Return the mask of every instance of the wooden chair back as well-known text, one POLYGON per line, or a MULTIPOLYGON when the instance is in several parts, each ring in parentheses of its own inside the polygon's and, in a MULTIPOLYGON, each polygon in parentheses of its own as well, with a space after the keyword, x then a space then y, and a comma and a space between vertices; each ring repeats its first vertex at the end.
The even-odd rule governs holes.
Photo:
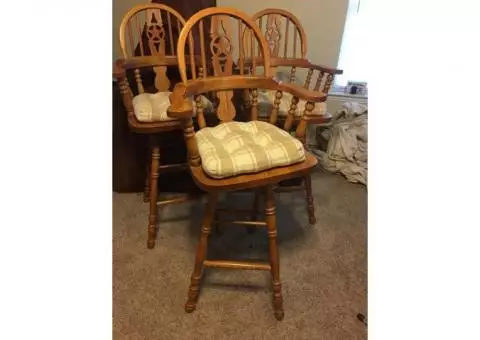
POLYGON ((306 58, 307 50, 307 41, 306 34, 298 18, 286 10, 273 8, 267 8, 254 14, 252 18, 257 24, 268 43, 270 54, 272 58, 306 58))
MULTIPOLYGON (((234 120, 236 113, 235 107, 232 101, 234 88, 245 88, 245 74, 244 61, 253 56, 244 54, 248 50, 258 50, 260 57, 254 60, 253 71, 250 75, 255 77, 257 66, 262 66, 265 76, 270 77, 270 62, 267 44, 259 29, 248 15, 233 8, 214 7, 199 11, 188 20, 180 34, 177 47, 177 55, 182 82, 186 85, 191 81, 199 79, 213 79, 217 85, 212 91, 217 100, 216 109, 216 114, 220 122, 228 122, 234 120), (234 75, 234 60, 238 60, 240 75, 234 75), (192 35, 199 37, 200 42, 198 51, 198 44, 194 44, 192 35), (187 62, 191 64, 189 76, 187 72, 187 62), (196 55, 200 56, 199 65, 195 59, 196 55), (242 35, 248 36, 248 40, 241 39, 242 35), (245 49, 243 44, 248 44, 249 48, 245 49), (198 29, 198 35, 192 33, 198 29), (188 52, 185 50, 188 44, 188 52)), ((205 119, 203 113, 202 101, 197 97, 196 105, 197 121, 200 128, 206 127, 205 119)), ((252 105, 251 112, 251 118, 256 119, 257 105, 252 105)), ((254 100, 258 94, 256 88, 251 89, 254 100)))
POLYGON ((285 67, 290 68, 289 77, 284 80, 290 83, 296 83, 297 79, 297 68, 307 71, 303 85, 307 89, 328 93, 333 82, 334 76, 340 71, 320 65, 313 65, 307 58, 307 37, 305 31, 298 18, 292 13, 282 9, 274 8, 268 8, 255 13, 252 17, 264 35, 269 45, 269 51, 271 56, 272 74, 276 75, 279 67, 285 67), (312 79, 315 79, 314 86, 312 83, 312 79), (313 73, 317 71, 316 78, 313 73))
MULTIPOLYGON (((233 8, 216 7, 202 10, 198 12, 187 21, 180 34, 177 47, 177 55, 182 83, 178 83, 170 97, 171 105, 168 112, 169 117, 181 119, 188 152, 190 165, 197 168, 201 163, 195 138, 195 131, 192 120, 193 110, 191 101, 187 98, 196 97, 196 112, 197 122, 200 129, 206 126, 203 114, 202 102, 197 96, 214 91, 219 102, 215 111, 220 123, 233 121, 236 115, 235 108, 232 102, 232 92, 237 89, 251 91, 250 120, 258 120, 258 89, 274 90, 276 94, 272 116, 269 121, 275 125, 277 118, 283 92, 291 93, 294 97, 303 99, 307 101, 304 114, 295 132, 297 137, 301 139, 305 136, 306 123, 309 118, 315 102, 324 102, 327 96, 319 92, 308 91, 301 87, 290 84, 282 84, 273 79, 270 72, 271 68, 268 45, 259 28, 248 15, 233 8), (191 36, 194 29, 199 29, 200 49, 200 66, 196 68, 195 50, 191 36), (212 53, 210 70, 206 58, 205 32, 208 29, 209 33, 208 47, 212 53), (238 54, 238 68, 241 75, 233 75, 234 54, 238 54), (259 51, 260 57, 246 54, 245 51, 259 51), (203 20, 210 18, 210 28, 205 28, 203 20), (189 76, 186 67, 188 61, 193 64, 189 76), (245 68, 246 61, 251 60, 251 68, 245 68), (262 74, 256 74, 257 66, 261 66, 262 74), (188 54, 185 48, 188 43, 190 48, 188 54), (250 48, 244 49, 246 43, 250 44, 250 48), (246 35, 249 40, 243 39, 246 35)), ((295 110, 293 105, 289 112, 288 125, 284 128, 289 131, 295 110)))
POLYGON ((136 6, 130 9, 125 15, 120 26, 120 47, 124 59, 122 64, 125 70, 133 70, 135 80, 137 87, 137 93, 145 93, 145 87, 143 82, 141 69, 148 68, 153 69, 155 76, 154 84, 156 91, 168 91, 172 85, 167 75, 167 66, 177 66, 176 49, 179 34, 185 23, 185 19, 176 11, 172 8, 163 4, 151 3, 136 6))

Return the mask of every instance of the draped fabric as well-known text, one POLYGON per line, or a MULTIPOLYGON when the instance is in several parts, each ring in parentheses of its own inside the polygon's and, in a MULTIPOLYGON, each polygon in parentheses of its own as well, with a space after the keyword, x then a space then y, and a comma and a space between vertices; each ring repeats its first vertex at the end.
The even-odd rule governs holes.
POLYGON ((354 102, 346 102, 341 109, 336 112, 332 118, 332 126, 324 132, 326 139, 328 139, 328 146, 326 152, 315 150, 315 153, 320 156, 319 161, 323 168, 329 171, 342 173, 349 182, 357 182, 367 185, 368 173, 368 110, 366 105, 354 102))

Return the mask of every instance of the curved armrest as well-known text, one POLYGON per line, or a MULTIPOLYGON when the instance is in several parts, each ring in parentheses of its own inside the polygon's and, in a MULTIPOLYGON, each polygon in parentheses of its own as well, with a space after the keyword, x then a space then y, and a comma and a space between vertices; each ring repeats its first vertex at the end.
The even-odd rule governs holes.
POLYGON ((187 119, 193 117, 193 109, 191 99, 189 100, 186 94, 186 86, 182 83, 177 83, 174 88, 172 93, 170 94, 169 99, 171 104, 167 110, 167 116, 171 118, 178 119, 187 119))
MULTIPOLYGON (((307 68, 316 70, 332 74, 343 74, 343 70, 331 68, 320 64, 313 64, 310 60, 306 59, 296 58, 291 58, 271 57, 271 67, 294 67, 307 68)), ((253 66, 253 61, 250 57, 249 59, 245 59, 243 63, 245 67, 253 66)), ((262 65, 263 61, 263 57, 256 57, 255 59, 256 65, 262 65)))
POLYGON ((274 66, 285 66, 305 68, 312 69, 332 74, 343 74, 343 70, 336 69, 328 67, 323 65, 317 64, 313 64, 310 60, 306 59, 286 58, 272 58, 271 65, 274 66))
POLYGON ((324 102, 328 96, 322 92, 309 90, 295 84, 291 84, 283 83, 271 78, 256 76, 233 76, 205 78, 188 81, 186 85, 182 84, 180 85, 184 87, 185 96, 192 96, 207 92, 216 91, 240 89, 260 88, 272 90, 277 90, 290 93, 300 99, 315 102, 324 102))
MULTIPOLYGON (((154 56, 138 56, 130 57, 126 59, 119 59, 114 63, 119 67, 126 69, 124 70, 135 68, 153 67, 170 66, 174 66, 178 65, 178 60, 176 56, 154 56)), ((201 58, 199 55, 195 55, 191 61, 190 57, 186 62, 187 66, 191 66, 192 61, 197 66, 201 66, 201 58)))
POLYGON ((167 115, 172 118, 183 119, 191 118, 193 114, 192 102, 186 98, 212 91, 219 91, 241 89, 260 88, 285 92, 289 93, 298 98, 310 102, 325 102, 328 96, 322 92, 309 90, 294 84, 289 84, 278 82, 272 78, 253 76, 228 76, 226 77, 214 77, 188 81, 187 84, 179 83, 175 85, 173 92, 170 96, 171 105, 167 111, 167 115))

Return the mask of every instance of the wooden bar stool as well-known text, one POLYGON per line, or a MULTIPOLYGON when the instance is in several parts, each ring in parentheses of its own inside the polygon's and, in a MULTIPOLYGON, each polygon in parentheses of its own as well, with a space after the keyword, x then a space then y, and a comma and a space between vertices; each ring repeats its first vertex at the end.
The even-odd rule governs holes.
MULTIPOLYGON (((147 166, 144 196, 144 201, 149 203, 148 230, 147 247, 151 250, 155 245, 158 227, 158 207, 170 204, 181 203, 191 199, 190 195, 181 195, 165 200, 158 200, 158 184, 160 172, 189 170, 186 162, 171 164, 161 164, 161 148, 166 147, 162 140, 166 134, 181 130, 180 120, 168 117, 167 110, 170 104, 169 97, 173 85, 167 75, 167 67, 177 67, 176 45, 179 34, 185 23, 184 18, 176 11, 167 5, 151 3, 139 5, 132 8, 125 14, 120 27, 120 46, 124 58, 116 61, 114 68, 114 75, 119 82, 123 103, 127 111, 129 127, 134 132, 147 135, 150 141, 150 155, 147 166), (149 87, 144 80, 153 72, 154 76, 154 85, 149 87), (131 83, 135 83, 136 87, 132 91, 131 83)), ((197 115, 197 119, 203 119, 204 112, 213 111, 213 105, 206 97, 202 96, 197 99, 202 100, 206 108, 197 115)))
MULTIPOLYGON (((313 91, 318 91, 323 94, 328 94, 335 75, 344 73, 343 71, 311 63, 307 58, 307 36, 299 19, 290 12, 276 8, 268 8, 255 13, 252 17, 267 41, 269 53, 271 58, 271 74, 280 81, 293 84, 298 83, 298 71, 305 71, 306 75, 304 83, 300 85, 313 91), (282 72, 283 68, 290 68, 289 75, 282 72), (314 86, 311 82, 315 79, 314 86)), ((280 94, 270 90, 259 93, 259 120, 273 122, 287 131, 295 131, 300 124, 324 124, 330 122, 332 116, 327 111, 326 102, 316 103, 307 120, 303 116, 307 102, 289 93, 280 94), (278 113, 273 112, 275 100, 280 100, 278 113)), ((316 220, 313 201, 311 178, 309 174, 303 177, 303 185, 293 186, 279 186, 274 189, 278 192, 290 192, 294 190, 305 190, 308 215, 310 224, 315 224, 316 220)), ((307 149, 306 137, 308 127, 300 129, 303 133, 295 134, 307 149)), ((251 104, 251 97, 245 96, 245 107, 249 108, 251 104)), ((252 59, 245 61, 244 66, 250 69, 253 67, 252 59)), ((260 57, 258 50, 253 53, 256 58, 260 57)), ((249 46, 244 44, 244 49, 249 46)))
MULTIPOLYGON (((208 200, 201 228, 201 234, 196 252, 194 268, 191 278, 185 311, 194 312, 200 288, 200 282, 204 268, 222 268, 270 271, 272 279, 274 313, 277 320, 282 320, 284 316, 280 277, 274 193, 273 187, 282 180, 308 175, 317 163, 316 158, 307 152, 299 140, 273 124, 258 120, 258 89, 265 89, 288 93, 307 101, 303 120, 307 119, 315 103, 325 101, 326 95, 318 91, 310 91, 293 84, 281 84, 272 78, 268 45, 259 29, 248 15, 235 9, 218 7, 199 11, 186 22, 178 41, 177 54, 182 82, 175 86, 168 115, 181 121, 188 152, 188 161, 191 174, 196 184, 208 193, 208 200), (241 221, 237 224, 267 228, 269 241, 269 261, 265 263, 206 259, 208 239, 216 211, 219 192, 247 190, 261 191, 265 200, 265 219, 258 221, 241 221), (200 122, 198 132, 194 129, 192 120, 193 109, 190 97, 199 95, 213 91, 218 100, 216 115, 221 123, 214 127, 207 127, 200 122), (190 47, 187 54, 184 47, 193 30, 199 30, 202 69, 206 69, 206 48, 212 51, 213 74, 196 74, 193 66, 188 77, 185 63, 196 54, 190 47), (250 122, 234 122, 236 114, 231 94, 236 89, 249 91, 253 98, 250 110, 250 122), (250 51, 259 48, 261 56, 258 60, 253 58, 252 74, 247 75, 243 72, 245 59, 243 34, 248 36, 247 43, 251 45, 250 51), (240 75, 232 75, 234 53, 238 55, 240 75), (263 67, 263 75, 256 75, 256 62, 263 67)), ((298 125, 296 133, 303 134, 306 124, 298 125)), ((196 101, 196 112, 202 112, 202 101, 196 101)), ((273 111, 278 113, 279 104, 276 100, 273 111)))

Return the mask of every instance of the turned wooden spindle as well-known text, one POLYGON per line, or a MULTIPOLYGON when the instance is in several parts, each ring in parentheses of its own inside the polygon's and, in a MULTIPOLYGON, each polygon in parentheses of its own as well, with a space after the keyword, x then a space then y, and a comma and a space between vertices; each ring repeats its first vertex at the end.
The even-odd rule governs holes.
POLYGON ((120 92, 122 96, 122 101, 129 116, 133 116, 134 114, 134 109, 133 109, 131 89, 130 89, 127 78, 126 77, 119 80, 119 84, 120 92))
POLYGON ((135 78, 137 85, 139 94, 140 93, 144 93, 144 89, 140 72, 140 71, 137 67, 134 72, 135 78))
MULTIPOLYGON (((252 90, 253 89, 244 89, 243 92, 243 101, 244 109, 251 109, 252 101, 252 96, 251 98, 252 90)), ((252 75, 252 68, 251 65, 248 69, 249 75, 252 75)))
POLYGON ((265 189, 265 218, 267 225, 269 244, 269 257, 271 269, 273 292, 273 305, 275 318, 281 321, 284 317, 283 304, 279 268, 279 259, 277 241, 276 212, 274 193, 272 185, 268 185, 265 189))
POLYGON ((127 87, 128 93, 131 96, 132 100, 134 96, 129 83, 128 78, 125 77, 124 80, 127 87))
POLYGON ((184 134, 184 137, 187 148, 188 154, 188 160, 191 167, 197 167, 201 165, 201 160, 198 149, 197 143, 195 137, 195 131, 193 125, 193 121, 190 117, 181 121, 184 134))
POLYGON ((307 209, 309 218, 309 222, 312 226, 316 223, 316 219, 315 214, 313 194, 312 187, 311 175, 309 174, 304 176, 304 180, 305 186, 307 205, 307 209))
POLYGON ((305 147, 306 141, 306 128, 308 121, 310 115, 314 108, 315 104, 312 102, 306 102, 304 113, 297 127, 295 134, 296 136, 304 145, 305 147))
POLYGON ((307 89, 309 89, 313 73, 313 68, 310 68, 308 71, 305 82, 304 87, 307 89))
POLYGON ((200 20, 199 24, 200 38, 200 42, 201 58, 202 66, 199 70, 199 78, 206 77, 208 73, 206 58, 205 43, 204 25, 203 20, 200 20))
POLYGON ((251 120, 257 120, 258 118, 258 89, 254 88, 253 90, 252 88, 252 94, 251 111, 251 120))
POLYGON ((322 81, 323 83, 323 79, 325 72, 326 71, 319 71, 319 72, 316 83, 314 89, 314 91, 318 91, 320 88, 322 81))
MULTIPOLYGON (((196 110, 197 122, 199 126, 200 129, 206 127, 206 122, 204 113, 204 109, 202 97, 201 95, 197 95, 195 98, 196 106, 196 110)), ((203 68, 199 67, 198 75, 199 79, 203 77, 203 68)))
MULTIPOLYGON (((150 166, 151 162, 147 162, 146 165, 146 173, 145 180, 143 197, 143 201, 146 203, 148 203, 150 198, 150 166)), ((146 157, 149 158, 151 157, 146 157)))
POLYGON ((202 97, 201 95, 197 95, 195 98, 196 106, 197 123, 198 123, 200 129, 206 127, 206 122, 204 112, 203 102, 202 97))
POLYGON ((275 125, 278 117, 278 115, 280 108, 281 99, 283 95, 283 92, 281 91, 276 91, 274 103, 272 111, 269 122, 275 125))
POLYGON ((284 130, 288 132, 290 132, 290 131, 292 127, 296 111, 297 111, 297 105, 299 101, 298 97, 294 96, 293 95, 291 102, 290 108, 287 114, 284 124, 284 130))
MULTIPOLYGON (((312 187, 311 174, 304 175, 305 193, 306 193, 307 209, 309 219, 309 223, 313 226, 316 222, 313 194, 312 187)), ((303 144, 305 149, 309 148, 308 147, 306 141, 306 129, 308 122, 308 117, 314 109, 315 103, 311 102, 307 102, 305 108, 304 114, 297 127, 295 135, 303 144)))
POLYGON ((206 260, 208 241, 209 234, 211 233, 212 222, 214 217, 218 198, 218 192, 213 192, 208 194, 208 198, 205 214, 202 222, 200 238, 197 247, 195 259, 194 270, 191 276, 187 302, 185 305, 185 310, 188 314, 195 310, 200 288, 200 282, 202 275, 205 260, 206 260))
POLYGON ((152 142, 152 156, 150 174, 150 181, 151 185, 150 190, 150 196, 149 201, 150 207, 150 211, 148 219, 148 229, 147 248, 151 249, 155 246, 157 231, 157 207, 158 185, 159 170, 160 160, 160 150, 159 146, 152 142))
POLYGON ((294 65, 291 69, 290 76, 290 80, 289 80, 291 84, 294 84, 296 80, 296 68, 294 65))
POLYGON ((204 68, 203 66, 199 66, 198 69, 198 78, 204 78, 204 68))
POLYGON ((323 90, 323 93, 328 94, 329 91, 334 78, 334 75, 330 73, 329 73, 326 80, 323 90))

